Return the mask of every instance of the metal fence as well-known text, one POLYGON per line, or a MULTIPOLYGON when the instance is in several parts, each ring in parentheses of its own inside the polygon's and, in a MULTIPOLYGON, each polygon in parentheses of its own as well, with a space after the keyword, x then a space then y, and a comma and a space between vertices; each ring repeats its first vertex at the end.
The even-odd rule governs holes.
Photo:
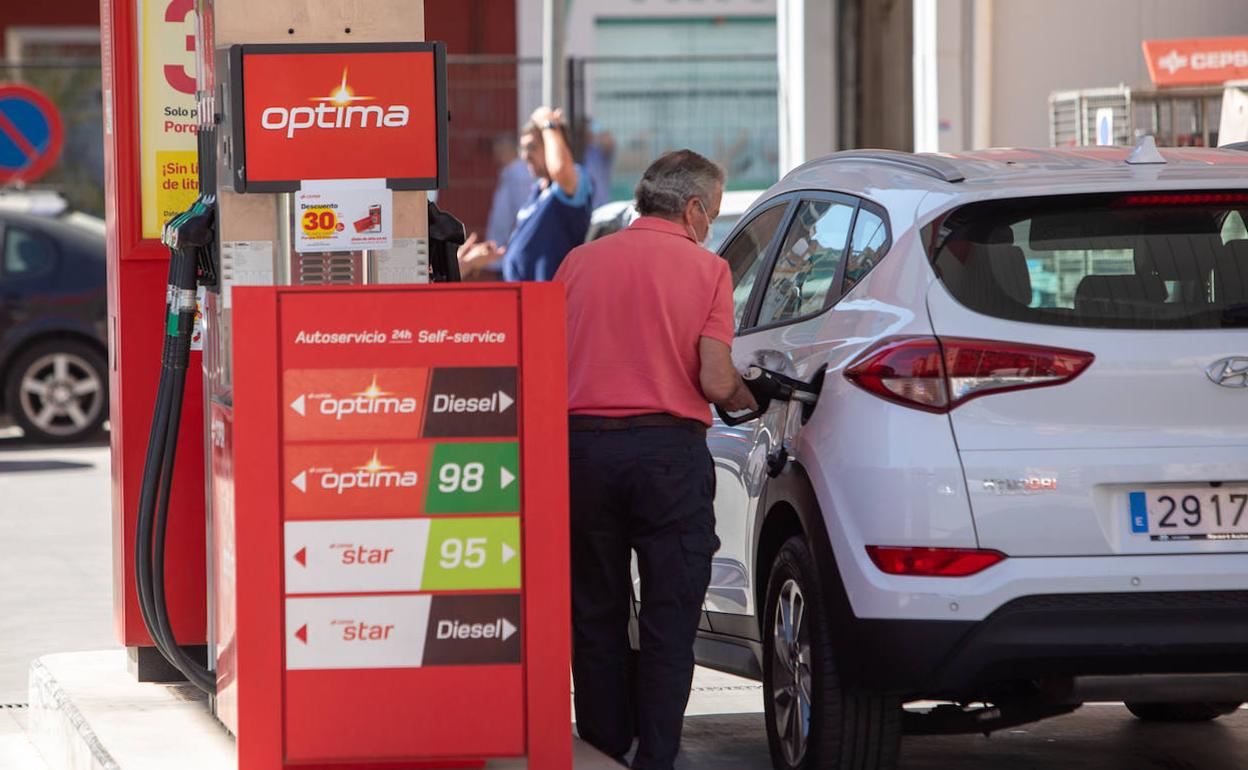
POLYGON ((610 200, 628 200, 645 167, 658 155, 671 149, 690 148, 711 158, 726 169, 728 189, 767 188, 778 179, 778 70, 775 56, 715 56, 644 58, 603 57, 576 59, 569 61, 569 101, 574 125, 590 127, 578 133, 578 157, 583 159, 594 143, 608 143, 614 150, 610 165, 610 200))
POLYGON ((17 83, 34 87, 46 95, 57 107, 63 124, 64 146, 58 161, 48 173, 27 186, 31 189, 50 189, 59 192, 73 208, 102 217, 104 208, 104 162, 101 87, 101 69, 98 59, 26 62, 19 65, 0 64, 0 83, 17 83))

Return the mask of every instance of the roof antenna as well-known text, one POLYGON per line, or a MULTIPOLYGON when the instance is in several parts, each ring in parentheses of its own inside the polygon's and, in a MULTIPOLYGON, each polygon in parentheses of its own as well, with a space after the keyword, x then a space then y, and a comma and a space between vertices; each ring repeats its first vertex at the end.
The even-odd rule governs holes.
POLYGON ((1132 165, 1163 164, 1167 162, 1157 149, 1153 135, 1144 135, 1124 162, 1132 165))

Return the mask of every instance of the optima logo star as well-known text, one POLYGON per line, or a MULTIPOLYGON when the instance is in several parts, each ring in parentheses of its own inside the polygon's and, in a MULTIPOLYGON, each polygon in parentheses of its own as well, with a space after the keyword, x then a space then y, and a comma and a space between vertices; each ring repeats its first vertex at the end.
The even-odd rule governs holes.
MULTIPOLYGON (((416 487, 419 482, 419 477, 416 471, 399 469, 383 463, 379 455, 379 451, 375 449, 369 461, 363 465, 357 466, 352 470, 340 472, 333 470, 327 470, 321 474, 319 484, 321 489, 340 495, 352 489, 406 489, 416 487)), ((290 482, 302 492, 306 491, 308 471, 303 471, 290 482)))
POLYGON ((267 130, 284 131, 287 139, 293 139, 297 131, 312 128, 331 129, 370 128, 401 128, 407 126, 410 120, 410 109, 405 105, 362 105, 356 103, 376 101, 376 97, 356 95, 348 83, 348 69, 344 67, 340 84, 327 96, 309 98, 318 104, 314 107, 296 106, 288 107, 276 106, 265 108, 260 115, 261 127, 267 130))
POLYGON ((365 465, 357 466, 353 472, 341 473, 330 472, 323 475, 321 481, 322 488, 342 494, 348 489, 357 488, 369 489, 382 488, 410 488, 418 485, 418 474, 414 471, 402 471, 381 462, 378 450, 375 449, 371 458, 365 465))
MULTIPOLYGON (((378 385, 378 377, 374 374, 370 385, 363 390, 342 398, 327 397, 320 400, 317 410, 322 415, 333 417, 337 422, 351 415, 399 415, 416 414, 419 405, 417 399, 412 397, 401 397, 384 390, 378 385)), ((290 403, 292 409, 302 416, 306 414, 307 406, 307 395, 303 394, 290 403)))

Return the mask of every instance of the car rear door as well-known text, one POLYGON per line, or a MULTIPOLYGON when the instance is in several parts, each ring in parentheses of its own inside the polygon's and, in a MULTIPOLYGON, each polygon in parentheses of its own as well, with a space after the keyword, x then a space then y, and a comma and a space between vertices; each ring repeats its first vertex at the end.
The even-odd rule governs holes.
POLYGON ((943 222, 947 236, 933 259, 939 279, 929 290, 928 307, 935 333, 941 341, 953 399, 964 398, 948 413, 963 463, 980 547, 998 549, 1014 557, 1248 551, 1248 376, 1236 373, 1248 369, 1248 234, 1243 227, 1248 195, 1210 194, 1087 196, 997 202, 964 207, 943 222), (1070 379, 1043 369, 1063 360, 1087 364, 1070 379))

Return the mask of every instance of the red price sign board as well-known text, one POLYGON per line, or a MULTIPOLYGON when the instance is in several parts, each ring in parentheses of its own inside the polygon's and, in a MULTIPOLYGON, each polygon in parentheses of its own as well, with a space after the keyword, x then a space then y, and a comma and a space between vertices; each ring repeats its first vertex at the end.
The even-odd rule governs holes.
POLYGON ((445 185, 447 169, 447 127, 445 50, 441 43, 277 45, 243 45, 230 48, 225 62, 229 72, 228 121, 232 142, 233 184, 236 192, 273 192, 297 190, 301 180, 386 179, 390 189, 434 189, 445 185))
POLYGON ((412 289, 251 287, 234 292, 235 321, 253 332, 235 339, 236 382, 230 453, 234 490, 215 496, 214 521, 235 534, 223 540, 214 563, 238 565, 217 590, 231 606, 217 616, 237 619, 219 627, 222 713, 236 715, 240 769, 294 763, 459 761, 526 755, 532 767, 569 768, 566 410, 562 293, 555 285, 519 285, 513 288, 449 286, 412 289))

